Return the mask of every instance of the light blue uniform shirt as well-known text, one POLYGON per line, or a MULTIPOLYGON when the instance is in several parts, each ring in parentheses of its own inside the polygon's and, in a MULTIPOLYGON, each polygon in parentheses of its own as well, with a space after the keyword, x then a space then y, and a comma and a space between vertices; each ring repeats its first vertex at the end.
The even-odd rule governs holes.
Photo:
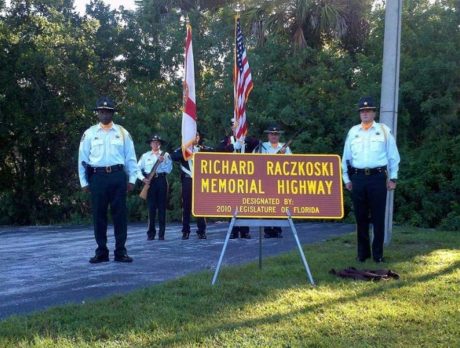
MULTIPOLYGON (((140 169, 138 176, 139 180, 144 180, 144 176, 141 171, 143 171, 149 174, 157 161, 159 156, 158 156, 151 151, 148 151, 142 155, 138 163, 138 166, 140 169)), ((164 173, 169 174, 172 170, 172 161, 170 155, 165 151, 164 157, 164 161, 159 164, 156 171, 157 174, 164 173)))
MULTIPOLYGON (((278 153, 279 150, 281 150, 284 144, 285 143, 278 143, 277 147, 276 148, 272 146, 273 145, 269 142, 266 142, 262 143, 262 148, 261 153, 274 154, 278 153)), ((288 146, 286 149, 285 155, 286 154, 292 154, 292 152, 288 146)))
POLYGON ((79 148, 79 152, 78 167, 80 183, 82 187, 89 186, 86 176, 85 169, 83 162, 85 162, 92 167, 106 167, 120 164, 125 166, 124 169, 129 178, 129 182, 135 184, 139 171, 133 141, 129 133, 122 127, 113 123, 111 128, 107 131, 103 129, 100 123, 86 130, 82 137, 79 148))
POLYGON ((400 160, 400 157, 395 140, 389 128, 385 125, 374 121, 372 126, 366 131, 361 124, 352 127, 349 131, 345 142, 342 160, 343 181, 346 185, 350 180, 348 173, 347 160, 349 161, 351 166, 359 169, 383 167, 387 166, 389 177, 397 180, 400 160))

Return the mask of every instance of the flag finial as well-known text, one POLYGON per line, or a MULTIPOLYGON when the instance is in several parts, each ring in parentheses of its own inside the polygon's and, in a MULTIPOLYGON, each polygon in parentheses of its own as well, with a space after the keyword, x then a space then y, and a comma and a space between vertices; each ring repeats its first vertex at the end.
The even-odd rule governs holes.
POLYGON ((242 6, 238 1, 235 6, 235 11, 238 16, 243 9, 242 6))

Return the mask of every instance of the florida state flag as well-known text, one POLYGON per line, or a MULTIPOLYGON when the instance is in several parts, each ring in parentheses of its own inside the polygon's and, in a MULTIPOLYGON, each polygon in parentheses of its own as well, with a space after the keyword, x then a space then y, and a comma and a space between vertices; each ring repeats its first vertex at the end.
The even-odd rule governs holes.
POLYGON ((182 128, 182 150, 184 159, 188 160, 192 157, 193 147, 193 143, 196 137, 197 128, 196 123, 197 118, 196 111, 195 86, 194 71, 194 64, 192 42, 192 30, 191 25, 187 23, 186 27, 185 56, 184 72, 183 91, 183 105, 182 128))

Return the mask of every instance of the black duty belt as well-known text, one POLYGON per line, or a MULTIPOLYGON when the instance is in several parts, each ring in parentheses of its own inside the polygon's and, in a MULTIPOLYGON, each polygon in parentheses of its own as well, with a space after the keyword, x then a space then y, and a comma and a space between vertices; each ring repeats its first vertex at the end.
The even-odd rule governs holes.
POLYGON ((372 175, 380 173, 385 173, 388 167, 384 166, 383 167, 369 168, 360 169, 351 167, 351 174, 357 174, 372 175))
POLYGON ((161 173, 157 173, 151 178, 165 177, 166 175, 167 174, 163 172, 161 173))
POLYGON ((120 164, 116 165, 103 167, 92 167, 90 168, 90 172, 95 173, 108 173, 116 172, 120 171, 124 169, 124 166, 120 164))

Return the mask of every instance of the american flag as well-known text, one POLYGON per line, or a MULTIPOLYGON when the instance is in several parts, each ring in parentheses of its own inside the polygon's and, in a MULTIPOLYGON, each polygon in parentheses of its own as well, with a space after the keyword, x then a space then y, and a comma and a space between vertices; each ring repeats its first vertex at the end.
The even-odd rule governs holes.
POLYGON ((234 118, 235 122, 234 133, 235 140, 244 140, 248 130, 248 124, 246 116, 246 105, 249 95, 253 88, 252 76, 248 62, 246 50, 244 44, 244 40, 241 28, 239 16, 235 16, 235 37, 236 41, 235 43, 234 78, 234 118))

